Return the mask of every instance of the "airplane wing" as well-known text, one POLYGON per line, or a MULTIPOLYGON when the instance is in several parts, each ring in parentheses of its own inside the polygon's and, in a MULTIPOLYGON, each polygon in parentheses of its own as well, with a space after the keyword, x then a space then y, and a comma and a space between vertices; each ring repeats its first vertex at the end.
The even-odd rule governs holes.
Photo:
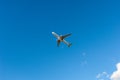
POLYGON ((72 34, 67 34, 62 37, 65 38, 71 35, 72 34))
POLYGON ((57 38, 60 36, 54 32, 51 33, 57 38))
POLYGON ((71 44, 65 40, 63 40, 64 43, 68 45, 69 48, 72 44, 71 44))

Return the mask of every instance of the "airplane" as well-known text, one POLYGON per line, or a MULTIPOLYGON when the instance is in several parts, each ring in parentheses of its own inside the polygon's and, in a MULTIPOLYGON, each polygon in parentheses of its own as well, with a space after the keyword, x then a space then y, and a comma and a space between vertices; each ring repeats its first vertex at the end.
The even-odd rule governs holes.
POLYGON ((61 42, 65 43, 69 48, 72 44, 68 42, 63 38, 65 38, 71 35, 72 34, 60 35, 56 34, 58 33, 53 32, 52 33, 57 39, 57 45, 59 48, 60 42, 61 42))

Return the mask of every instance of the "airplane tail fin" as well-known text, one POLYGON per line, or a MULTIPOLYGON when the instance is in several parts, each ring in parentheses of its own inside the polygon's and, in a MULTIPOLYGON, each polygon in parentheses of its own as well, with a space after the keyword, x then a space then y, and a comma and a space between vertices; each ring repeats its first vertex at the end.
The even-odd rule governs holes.
POLYGON ((73 44, 71 43, 67 46, 69 47, 73 44))

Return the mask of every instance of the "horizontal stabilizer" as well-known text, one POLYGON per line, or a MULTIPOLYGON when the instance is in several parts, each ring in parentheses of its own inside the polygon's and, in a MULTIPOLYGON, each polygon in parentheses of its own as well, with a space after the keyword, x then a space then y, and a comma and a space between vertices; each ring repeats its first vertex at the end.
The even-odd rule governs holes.
POLYGON ((73 44, 71 43, 67 46, 69 47, 73 44))

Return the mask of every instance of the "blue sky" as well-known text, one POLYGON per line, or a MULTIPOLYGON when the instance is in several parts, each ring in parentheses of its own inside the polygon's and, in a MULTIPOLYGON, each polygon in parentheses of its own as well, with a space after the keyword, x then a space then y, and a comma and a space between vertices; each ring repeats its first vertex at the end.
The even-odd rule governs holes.
POLYGON ((120 62, 120 9, 119 0, 102 0, 98 1, 94 0, 43 0, 45 1, 39 0, 13 0, 9 1, 5 0, 6 1, 0 1, 0 80, 97 80, 96 77, 99 73, 106 72, 110 75, 114 71, 116 70, 116 64, 120 62), (68 33, 72 33, 72 36, 66 39, 73 44, 69 49, 65 44, 61 44, 59 48, 56 45, 56 40, 51 33, 53 31, 61 35, 68 33))

